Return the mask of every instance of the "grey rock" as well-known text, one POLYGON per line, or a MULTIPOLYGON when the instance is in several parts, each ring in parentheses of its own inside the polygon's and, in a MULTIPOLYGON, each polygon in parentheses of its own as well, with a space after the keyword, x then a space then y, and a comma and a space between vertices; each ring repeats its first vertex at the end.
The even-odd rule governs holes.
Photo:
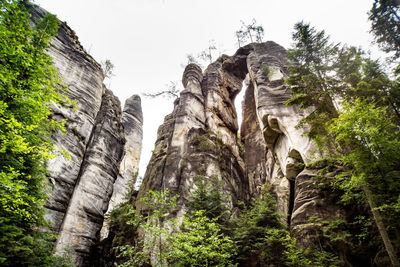
POLYGON ((223 69, 222 59, 209 66, 203 75, 201 69, 193 63, 187 66, 183 75, 183 81, 184 89, 175 103, 174 111, 166 117, 164 123, 160 126, 154 151, 144 177, 143 183, 139 191, 136 206, 139 210, 144 208, 140 200, 148 190, 160 190, 167 189, 173 194, 179 194, 180 198, 176 212, 178 216, 182 216, 186 209, 185 203, 190 200, 194 189, 193 185, 200 175, 210 179, 216 177, 223 182, 223 188, 230 200, 228 204, 232 208, 236 207, 238 201, 245 198, 244 194, 247 190, 244 178, 243 161, 240 157, 237 142, 237 120, 233 102, 234 97, 239 91, 241 87, 240 79, 234 77, 223 69))
MULTIPOLYGON (((53 137, 58 155, 47 163, 50 171, 49 198, 45 206, 47 210, 45 217, 52 225, 52 230, 59 236, 55 248, 58 254, 67 253, 77 266, 91 265, 87 260, 92 246, 100 240, 100 230, 103 225, 104 215, 108 209, 111 200, 111 208, 119 203, 129 187, 134 181, 132 177, 137 171, 141 151, 142 131, 142 114, 139 96, 133 96, 127 100, 123 115, 122 114, 119 100, 103 85, 104 75, 100 65, 84 50, 75 34, 65 23, 61 23, 57 36, 53 38, 47 51, 52 58, 64 85, 67 87, 66 94, 70 99, 76 102, 76 106, 52 105, 54 112, 53 118, 60 121, 65 120, 65 133, 57 132, 53 137), (70 158, 64 156, 62 151, 66 152, 70 158)), ((32 15, 32 23, 45 15, 47 11, 34 6, 29 10, 32 15)))
POLYGON ((247 64, 254 90, 257 114, 260 125, 268 151, 267 158, 267 168, 269 172, 265 180, 274 186, 277 199, 278 209, 282 214, 287 214, 292 234, 303 247, 318 241, 312 238, 312 232, 309 219, 314 216, 327 220, 340 215, 341 211, 318 187, 317 181, 313 178, 317 175, 318 169, 313 170, 303 167, 321 156, 316 149, 315 143, 307 137, 308 127, 298 127, 299 123, 311 110, 300 110, 295 106, 288 106, 284 103, 293 96, 288 88, 283 82, 288 76, 287 67, 290 63, 286 60, 286 52, 284 48, 272 42, 260 44, 252 44, 254 50, 247 56, 247 64))
POLYGON ((136 205, 140 211, 143 208, 139 200, 149 190, 168 190, 181 196, 175 216, 182 216, 185 211, 185 201, 190 201, 194 183, 199 173, 208 177, 217 176, 223 183, 223 194, 229 196, 230 201, 229 206, 234 210, 238 201, 247 201, 262 194, 264 185, 271 185, 277 200, 279 212, 286 215, 293 234, 301 245, 314 242, 309 226, 309 216, 317 216, 326 219, 340 212, 336 206, 325 198, 313 179, 317 172, 303 167, 312 161, 316 146, 307 136, 308 127, 296 127, 299 123, 311 110, 300 110, 295 106, 286 106, 285 102, 292 97, 290 90, 283 82, 288 76, 287 67, 290 63, 286 58, 286 49, 273 42, 246 45, 240 49, 231 57, 224 55, 208 66, 202 77, 200 69, 193 65, 189 65, 184 72, 183 83, 185 89, 175 103, 174 111, 166 117, 164 123, 160 126, 154 152, 147 169, 136 205), (237 94, 242 88, 242 83, 248 74, 248 79, 245 97, 243 104, 243 122, 241 126, 241 140, 245 149, 241 151, 237 135, 238 129, 236 112, 233 102, 237 94))
POLYGON ((244 159, 246 175, 248 179, 250 196, 254 197, 262 194, 262 190, 267 178, 268 172, 267 156, 268 152, 257 116, 256 109, 256 104, 254 96, 254 88, 252 83, 248 83, 243 102, 242 103, 242 107, 243 119, 240 132, 241 138, 244 148, 243 159, 244 159))
MULTIPOLYGON (((134 95, 126 100, 122 116, 122 121, 124 128, 124 133, 126 142, 124 146, 123 156, 119 168, 119 173, 113 187, 113 193, 108 206, 107 214, 109 214, 116 206, 124 201, 129 191, 134 186, 138 174, 138 170, 142 146, 142 142, 143 134, 142 130, 143 124, 143 116, 141 106, 141 100, 138 95, 134 95)), ((109 223, 105 220, 101 232, 101 239, 107 238, 110 228, 109 223)))
POLYGON ((118 170, 123 151, 123 147, 125 142, 123 128, 120 118, 121 118, 120 104, 116 97, 109 90, 105 90, 101 107, 95 121, 95 126, 91 134, 75 187, 66 213, 60 231, 55 249, 59 252, 69 250, 75 264, 79 266, 84 265, 84 259, 89 256, 91 246, 93 246, 99 238, 99 233, 103 223, 104 213, 106 212, 113 190, 113 184, 118 174, 118 170))
MULTIPOLYGON (((88 142, 95 123, 96 116, 99 111, 104 91, 103 82, 104 76, 100 66, 91 56, 86 53, 80 44, 75 34, 65 23, 61 23, 57 36, 53 38, 47 52, 52 57, 54 66, 56 67, 64 85, 68 88, 65 93, 70 99, 76 103, 76 111, 71 107, 59 105, 53 105, 54 114, 54 118, 58 120, 65 120, 65 126, 66 130, 65 134, 59 132, 54 137, 58 156, 49 162, 48 167, 50 171, 51 181, 51 193, 49 199, 45 205, 48 210, 45 218, 52 223, 52 229, 58 233, 75 187, 88 142), (60 151, 65 151, 69 153, 70 159, 64 157, 60 151)), ((33 20, 43 17, 46 11, 37 7, 30 10, 33 20)))
MULTIPOLYGON (((298 123, 313 109, 300 110, 296 107, 283 104, 292 96, 284 81, 288 76, 286 50, 273 41, 241 47, 233 56, 223 55, 203 71, 193 63, 186 67, 182 80, 184 89, 174 104, 174 109, 159 128, 154 150, 137 197, 136 206, 140 212, 145 208, 140 200, 148 190, 168 190, 181 196, 176 210, 171 216, 182 217, 187 208, 186 203, 191 200, 196 179, 200 176, 210 179, 216 176, 222 183, 222 193, 228 197, 227 206, 233 210, 237 209, 239 201, 247 202, 261 194, 265 185, 272 185, 280 212, 287 215, 291 231, 300 245, 305 246, 317 242, 309 218, 314 215, 326 220, 342 213, 325 192, 318 188, 314 178, 319 170, 303 167, 312 161, 316 146, 307 136, 308 127, 297 127, 298 123), (248 79, 243 108, 244 117, 239 141, 237 116, 233 101, 241 89, 247 75, 248 79)), ((53 231, 59 235, 56 246, 58 253, 68 250, 78 266, 91 265, 87 260, 91 249, 100 239, 100 232, 106 238, 109 227, 104 221, 104 215, 120 203, 135 181, 141 149, 143 119, 138 95, 127 100, 122 114, 119 102, 103 84, 104 75, 99 64, 83 49, 73 31, 63 22, 48 51, 68 89, 67 95, 76 102, 76 110, 68 106, 54 105, 54 119, 66 121, 66 134, 54 134, 56 147, 70 153, 70 160, 60 154, 49 163, 51 181, 49 185, 50 197, 45 206, 48 210, 46 217, 53 225, 53 231)), ((45 11, 36 8, 31 11, 34 17, 42 17, 45 11)))

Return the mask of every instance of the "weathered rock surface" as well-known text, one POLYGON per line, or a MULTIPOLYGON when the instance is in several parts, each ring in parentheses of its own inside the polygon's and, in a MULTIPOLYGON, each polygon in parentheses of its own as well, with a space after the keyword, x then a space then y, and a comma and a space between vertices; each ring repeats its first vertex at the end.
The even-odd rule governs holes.
MULTIPOLYGON (((66 24, 61 23, 57 36, 52 39, 48 52, 53 59, 53 62, 63 80, 64 85, 68 87, 66 94, 70 99, 76 102, 76 110, 74 111, 71 107, 61 106, 53 106, 55 119, 61 120, 65 120, 66 133, 55 135, 56 144, 57 148, 67 151, 70 155, 70 159, 61 155, 61 154, 50 162, 48 167, 51 171, 52 194, 45 206, 48 210, 46 217, 53 224, 52 226, 55 232, 59 231, 77 180, 81 167, 88 142, 95 123, 96 116, 100 109, 102 98, 105 88, 102 83, 104 76, 100 66, 95 60, 86 53, 79 43, 75 34, 66 24)), ((31 9, 32 17, 36 19, 44 16, 45 11, 39 8, 31 9)))
MULTIPOLYGON (((238 200, 246 200, 247 184, 244 178, 243 162, 239 155, 239 149, 237 145, 237 121, 233 101, 234 97, 241 88, 241 83, 239 78, 232 77, 222 68, 222 59, 209 66, 203 75, 201 70, 197 65, 191 64, 187 66, 183 75, 183 84, 185 89, 181 93, 180 97, 175 102, 174 112, 166 117, 164 123, 160 126, 154 152, 149 164, 137 199, 141 199, 149 189, 155 190, 168 189, 171 193, 180 195, 177 212, 178 216, 182 215, 185 210, 185 203, 191 199, 191 193, 194 189, 193 184, 200 176, 209 178, 216 177, 223 182, 223 189, 230 198, 230 204, 232 208, 236 207, 238 200)), ((139 200, 136 205, 140 211, 142 206, 139 200)))
POLYGON ((313 216, 325 219, 334 218, 339 212, 338 207, 325 196, 317 186, 317 181, 312 179, 317 175, 317 170, 304 169, 304 164, 309 164, 317 154, 316 146, 307 136, 307 127, 298 127, 300 121, 308 114, 309 110, 301 111, 295 106, 287 106, 283 103, 292 97, 289 88, 283 84, 288 75, 286 68, 290 64, 286 59, 286 53, 284 48, 272 42, 262 44, 253 44, 253 51, 247 56, 247 64, 252 84, 254 88, 254 95, 258 119, 268 151, 267 158, 267 168, 268 172, 266 181, 273 185, 277 198, 278 209, 281 213, 288 214, 288 222, 294 235, 300 244, 306 245, 312 243, 312 231, 308 231, 310 223, 309 218, 313 216))
MULTIPOLYGON (((184 90, 176 101, 174 111, 166 117, 164 123, 160 126, 154 152, 145 175, 142 187, 139 192, 138 200, 149 190, 169 190, 174 194, 180 194, 181 198, 177 211, 177 216, 182 215, 185 210, 185 201, 190 199, 194 182, 200 174, 209 178, 216 175, 223 183, 223 193, 229 196, 231 208, 235 208, 238 200, 245 201, 260 195, 265 184, 272 185, 277 201, 279 211, 288 216, 287 222, 300 244, 305 245, 309 242, 313 242, 308 220, 311 215, 326 219, 336 215, 338 209, 325 198, 312 179, 316 174, 316 170, 304 169, 305 164, 311 163, 315 147, 314 143, 306 137, 307 128, 296 127, 300 121, 309 111, 301 111, 296 107, 283 104, 291 97, 290 89, 283 82, 288 77, 287 69, 288 63, 285 49, 274 42, 258 43, 240 48, 233 57, 223 55, 215 62, 209 65, 203 75, 199 68, 192 64, 187 67, 183 76, 184 90), (246 75, 249 77, 243 106, 243 120, 240 139, 244 147, 243 153, 238 137, 238 128, 236 112, 233 102, 235 97, 241 89, 246 75)), ((137 202, 137 207, 141 210, 141 203, 137 202)))
MULTIPOLYGON (((136 206, 139 211, 144 208, 140 200, 148 190, 167 190, 180 196, 177 209, 173 216, 182 216, 187 209, 186 204, 192 197, 195 181, 201 177, 208 179, 215 177, 221 181, 223 194, 227 196, 230 209, 235 210, 240 200, 246 202, 261 194, 265 184, 272 188, 276 196, 279 211, 288 217, 287 223, 299 243, 304 246, 314 242, 313 226, 309 219, 313 215, 327 220, 340 212, 328 196, 318 188, 314 179, 318 170, 303 167, 312 161, 315 145, 306 136, 307 128, 295 127, 308 112, 283 104, 291 97, 290 90, 284 84, 284 79, 288 76, 286 50, 272 41, 259 44, 251 44, 241 48, 231 57, 223 55, 203 72, 197 65, 191 64, 186 67, 182 80, 184 89, 175 103, 173 112, 167 116, 159 129, 154 151, 137 197, 136 206), (234 106, 234 99, 242 88, 246 75, 248 79, 243 108, 244 118, 239 136, 236 110, 234 106)), ((104 222, 104 214, 120 203, 135 181, 141 149, 143 119, 140 106, 140 97, 134 96, 126 101, 124 112, 121 112, 120 103, 103 84, 104 75, 99 64, 84 51, 72 30, 66 24, 62 24, 48 51, 68 89, 67 95, 76 102, 76 110, 67 106, 54 106, 54 118, 66 121, 66 134, 54 136, 56 146, 70 154, 70 159, 59 155, 49 163, 51 186, 50 198, 45 206, 48 210, 46 217, 53 225, 53 231, 59 235, 56 247, 57 251, 69 250, 76 264, 82 266, 91 264, 87 259, 92 246, 100 240, 100 230, 105 238, 108 233, 108 226, 104 222)), ((36 17, 43 16, 44 10, 35 9, 31 12, 36 17)))
POLYGON ((56 251, 68 250, 73 249, 74 263, 80 266, 83 265, 85 257, 89 257, 90 249, 99 238, 99 232, 101 228, 106 210, 113 191, 113 185, 118 173, 118 169, 123 151, 124 139, 124 135, 122 123, 117 119, 121 117, 120 105, 119 101, 112 95, 111 91, 107 90, 105 92, 100 110, 97 115, 81 167, 77 182, 61 227, 59 237, 56 246, 56 251))
POLYGON ((247 83, 247 87, 242 105, 243 120, 242 123, 240 133, 244 151, 244 159, 246 175, 249 185, 249 195, 254 196, 261 195, 263 187, 266 182, 268 166, 267 161, 267 153, 268 151, 263 136, 257 116, 254 95, 254 88, 251 83, 247 83))
MULTIPOLYGON (((142 131, 142 115, 139 96, 134 96, 128 99, 122 114, 119 100, 103 85, 104 75, 100 65, 81 46, 76 35, 65 23, 61 23, 57 36, 53 38, 47 52, 53 59, 53 63, 67 88, 66 94, 72 100, 76 102, 76 107, 58 105, 53 107, 54 111, 54 118, 58 120, 65 120, 65 133, 55 133, 54 138, 56 147, 59 151, 57 156, 47 164, 50 171, 50 195, 45 207, 47 211, 46 218, 52 225, 52 230, 59 235, 55 248, 58 253, 68 252, 77 266, 90 265, 86 260, 91 248, 99 239, 105 213, 109 207, 110 199, 112 198, 111 208, 119 203, 130 185, 134 183, 133 174, 137 172, 141 149, 142 131), (70 158, 63 156, 61 151, 66 151, 70 158)), ((34 20, 43 17, 47 11, 34 6, 30 11, 34 20)))
MULTIPOLYGON (((119 168, 119 173, 113 187, 114 188, 112 196, 109 202, 107 213, 111 211, 119 204, 123 202, 130 189, 132 188, 136 181, 142 146, 142 142, 143 134, 142 130, 143 124, 143 116, 141 106, 141 100, 139 96, 134 95, 126 100, 122 116, 122 123, 124 127, 125 142, 123 156, 119 168)), ((106 220, 101 231, 101 239, 106 238, 109 232, 109 226, 106 220)))

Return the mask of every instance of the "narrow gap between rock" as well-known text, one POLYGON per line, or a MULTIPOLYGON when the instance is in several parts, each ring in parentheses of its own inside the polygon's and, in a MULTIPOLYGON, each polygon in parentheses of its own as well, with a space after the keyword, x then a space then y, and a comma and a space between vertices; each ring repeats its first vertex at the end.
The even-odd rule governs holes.
POLYGON ((290 191, 289 196, 288 210, 287 223, 290 228, 291 222, 291 218, 294 206, 295 190, 295 181, 293 180, 289 180, 289 187, 290 191))

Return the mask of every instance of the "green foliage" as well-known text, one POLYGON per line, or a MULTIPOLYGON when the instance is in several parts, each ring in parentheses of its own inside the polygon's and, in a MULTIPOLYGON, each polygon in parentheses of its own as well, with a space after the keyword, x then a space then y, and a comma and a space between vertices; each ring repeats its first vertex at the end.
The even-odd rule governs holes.
POLYGON ((179 197, 179 194, 171 197, 169 191, 155 191, 149 190, 146 194, 146 196, 140 200, 145 206, 147 217, 137 213, 131 207, 126 215, 127 219, 126 223, 136 228, 140 227, 141 228, 146 239, 140 243, 136 242, 135 246, 129 245, 125 245, 117 247, 119 253, 117 257, 121 258, 123 257, 129 259, 119 266, 139 266, 150 262, 156 266, 165 266, 167 263, 167 257, 171 250, 171 241, 170 239, 171 231, 170 227, 173 227, 176 223, 175 219, 166 217, 176 208, 176 201, 179 197))
POLYGON ((139 248, 140 246, 138 239, 139 234, 138 230, 140 223, 138 216, 136 214, 136 210, 134 205, 136 200, 137 195, 137 191, 135 191, 133 186, 132 186, 126 196, 124 202, 115 207, 105 219, 110 222, 110 232, 114 232, 115 236, 112 241, 112 247, 116 249, 112 253, 118 259, 114 259, 117 263, 128 264, 134 262, 133 256, 136 249, 140 252, 139 248))
POLYGON ((400 105, 398 96, 400 91, 398 83, 392 82, 383 71, 378 61, 375 61, 363 56, 364 52, 360 49, 330 43, 324 31, 318 31, 307 23, 296 23, 293 38, 295 42, 294 47, 288 51, 288 58, 297 64, 289 67, 290 76, 285 82, 290 86, 294 97, 285 103, 291 105, 295 104, 301 109, 311 108, 310 113, 302 122, 301 126, 307 123, 310 127, 309 137, 315 139, 318 145, 334 150, 333 139, 326 130, 325 122, 338 116, 337 108, 339 104, 336 99, 346 100, 351 103, 358 98, 373 100, 380 106, 390 106, 389 112, 396 115, 400 119, 399 109, 400 105))
POLYGON ((183 225, 181 228, 181 232, 177 232, 171 235, 172 243, 172 249, 168 256, 170 266, 236 266, 232 260, 236 252, 236 248, 234 242, 227 236, 223 235, 215 219, 209 219, 206 215, 204 210, 199 210, 189 217, 185 216, 183 225))
POLYGON ((139 266, 151 263, 156 266, 163 266, 167 265, 174 266, 232 266, 231 258, 235 253, 233 241, 222 234, 219 226, 215 219, 211 219, 207 218, 205 210, 201 210, 185 215, 179 232, 175 232, 174 228, 178 227, 177 220, 169 217, 175 208, 178 195, 170 196, 169 191, 157 192, 150 190, 146 194, 141 200, 145 206, 145 215, 139 214, 130 206, 124 205, 113 212, 112 217, 124 216, 124 221, 135 234, 134 240, 137 239, 138 231, 142 231, 146 239, 142 242, 135 242, 131 244, 124 243, 117 247, 118 257, 124 261, 120 266, 139 266))
POLYGON ((344 190, 343 200, 351 200, 355 192, 359 191, 363 185, 367 184, 373 189, 376 201, 385 207, 381 210, 386 210, 391 217, 400 218, 395 207, 400 195, 400 170, 398 162, 400 162, 400 151, 399 128, 393 124, 384 107, 379 107, 375 104, 360 100, 356 100, 352 106, 346 103, 343 111, 338 118, 328 125, 328 130, 336 136, 335 141, 337 145, 338 151, 336 158, 342 165, 348 167, 348 171, 341 174, 334 184, 344 190))
POLYGON ((239 47, 240 47, 244 44, 249 41, 252 43, 255 41, 256 42, 261 43, 263 39, 264 35, 264 30, 262 26, 257 24, 256 20, 253 18, 251 22, 252 23, 247 24, 243 21, 241 21, 242 25, 240 29, 234 33, 237 39, 239 47), (253 38, 254 36, 255 40, 253 38))
POLYGON ((321 261, 321 255, 325 254, 326 257, 324 266, 329 262, 329 267, 332 264, 337 265, 336 266, 348 264, 346 252, 349 248, 354 249, 354 245, 352 243, 354 240, 352 235, 349 230, 352 225, 353 224, 341 218, 334 219, 330 220, 323 220, 318 217, 309 217, 309 223, 313 225, 314 233, 320 247, 318 250, 315 245, 311 245, 311 248, 314 248, 313 251, 309 251, 310 258, 311 256, 314 261, 321 261), (336 255, 340 255, 342 263, 340 265, 340 262, 336 255))
POLYGON ((308 24, 302 22, 295 24, 295 31, 293 34, 293 40, 295 41, 294 48, 288 50, 288 58, 297 64, 289 67, 290 77, 285 81, 290 87, 294 97, 285 104, 295 104, 302 108, 313 107, 314 111, 302 122, 307 123, 311 126, 309 135, 312 137, 319 135, 324 137, 324 128, 318 127, 320 118, 324 117, 328 118, 335 117, 337 113, 332 98, 333 94, 339 86, 335 78, 329 75, 335 67, 333 59, 334 55, 338 53, 339 49, 337 44, 331 44, 328 37, 323 30, 319 32, 308 24))
POLYGON ((395 52, 395 58, 400 58, 400 13, 399 15, 400 2, 397 0, 375 0, 374 4, 369 13, 369 18, 372 23, 371 31, 375 36, 376 41, 381 47, 385 52, 395 52))
POLYGON ((266 76, 268 76, 270 72, 270 69, 268 65, 266 64, 264 64, 263 67, 263 74, 266 76))
POLYGON ((212 141, 208 135, 201 135, 199 134, 195 136, 192 141, 199 149, 204 151, 208 150, 212 150, 217 148, 217 145, 212 141))
MULTIPOLYGON (((293 37, 296 42, 294 49, 290 50, 288 55, 297 65, 289 66, 290 76, 286 82, 290 86, 294 96, 286 104, 296 104, 301 108, 309 108, 310 113, 299 126, 307 124, 311 127, 309 136, 315 140, 330 162, 335 162, 337 166, 342 166, 340 171, 330 178, 330 185, 341 193, 341 199, 343 205, 356 201, 365 207, 368 206, 387 250, 393 262, 397 261, 386 231, 393 236, 398 230, 396 222, 399 217, 395 211, 399 196, 399 177, 398 163, 400 159, 398 152, 399 146, 399 137, 398 127, 400 119, 399 111, 399 83, 397 79, 392 81, 385 73, 378 62, 363 56, 363 52, 359 49, 331 44, 323 31, 318 32, 308 24, 298 23, 293 37), (384 212, 386 208, 392 212, 390 216, 381 218, 378 211, 384 212), (339 99, 341 104, 335 103, 335 99, 339 99), (338 113, 337 107, 341 107, 338 113)), ((341 238, 332 236, 325 231, 326 226, 322 225, 320 229, 329 247, 340 247, 340 253, 353 247, 355 239, 350 237, 345 229, 341 238)), ((345 255, 340 256, 345 261, 345 255)))
POLYGON ((110 61, 112 60, 106 59, 105 61, 101 61, 101 64, 103 72, 105 77, 111 79, 114 74, 114 64, 110 61))
POLYGON ((209 219, 216 220, 222 226, 229 218, 230 214, 226 205, 227 199, 222 193, 222 182, 217 179, 219 178, 215 176, 209 177, 202 175, 197 175, 194 183, 195 189, 192 195, 192 199, 187 204, 189 208, 187 215, 191 217, 195 216, 196 212, 203 211, 203 215, 209 219))
POLYGON ((0 262, 5 266, 54 266, 55 258, 51 256, 54 237, 47 234, 38 232, 38 227, 45 227, 42 206, 46 197, 45 187, 46 175, 45 163, 52 155, 53 147, 50 140, 50 136, 55 129, 63 130, 62 123, 51 120, 52 111, 50 107, 51 102, 59 103, 67 100, 56 90, 60 88, 56 70, 51 64, 51 59, 44 51, 50 40, 55 34, 58 28, 59 22, 55 16, 48 14, 43 19, 36 22, 36 26, 32 28, 29 23, 29 16, 25 8, 26 1, 9 0, 0 2, 0 158, 0 230, 2 234, 0 241, 0 262))
POLYGON ((330 133, 335 136, 336 152, 332 157, 346 168, 332 180, 332 186, 343 191, 342 202, 347 203, 358 201, 369 207, 380 236, 394 266, 398 260, 392 244, 394 237, 399 230, 398 223, 400 217, 397 209, 397 205, 400 194, 399 186, 400 180, 400 171, 398 163, 400 159, 400 150, 399 129, 387 112, 387 108, 379 106, 366 100, 357 99, 352 104, 344 103, 344 108, 338 118, 327 124, 330 133))
POLYGON ((294 27, 295 31, 292 35, 292 39, 295 41, 293 49, 290 49, 288 55, 289 59, 294 60, 300 64, 312 68, 316 71, 322 71, 324 66, 331 62, 331 55, 335 53, 338 49, 338 45, 329 42, 329 38, 324 31, 318 31, 308 23, 300 22, 296 23, 294 27))
POLYGON ((310 266, 312 262, 303 255, 303 251, 296 247, 295 241, 291 237, 282 222, 281 215, 278 213, 274 198, 270 194, 266 193, 261 199, 257 200, 251 208, 246 210, 234 221, 233 238, 238 247, 238 261, 243 264, 247 263, 256 264, 259 266, 310 266))

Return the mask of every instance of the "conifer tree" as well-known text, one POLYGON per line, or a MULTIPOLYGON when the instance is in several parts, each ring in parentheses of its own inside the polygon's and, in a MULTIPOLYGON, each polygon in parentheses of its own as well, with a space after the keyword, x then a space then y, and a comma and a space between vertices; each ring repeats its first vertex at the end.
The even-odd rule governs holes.
POLYGON ((385 52, 394 52, 394 57, 399 59, 400 55, 400 0, 375 0, 374 4, 369 13, 369 18, 372 23, 371 31, 375 36, 375 40, 381 47, 385 52))
POLYGON ((395 124, 399 117, 395 120, 392 115, 398 115, 398 99, 393 98, 398 89, 396 81, 391 81, 381 68, 379 62, 363 57, 363 52, 355 48, 331 44, 323 31, 318 32, 308 24, 298 23, 295 27, 293 38, 296 42, 294 48, 288 52, 288 57, 297 64, 288 68, 291 74, 286 83, 291 86, 293 97, 286 104, 296 104, 301 108, 311 108, 311 113, 301 122, 309 124, 311 128, 309 136, 317 141, 320 149, 326 152, 324 155, 345 167, 346 171, 332 179, 332 185, 339 186, 344 193, 343 198, 351 197, 363 201, 368 206, 386 250, 394 266, 398 266, 399 262, 389 233, 399 229, 391 220, 381 215, 384 207, 394 212, 398 203, 399 192, 396 188, 399 177, 397 145, 399 132, 395 124))

